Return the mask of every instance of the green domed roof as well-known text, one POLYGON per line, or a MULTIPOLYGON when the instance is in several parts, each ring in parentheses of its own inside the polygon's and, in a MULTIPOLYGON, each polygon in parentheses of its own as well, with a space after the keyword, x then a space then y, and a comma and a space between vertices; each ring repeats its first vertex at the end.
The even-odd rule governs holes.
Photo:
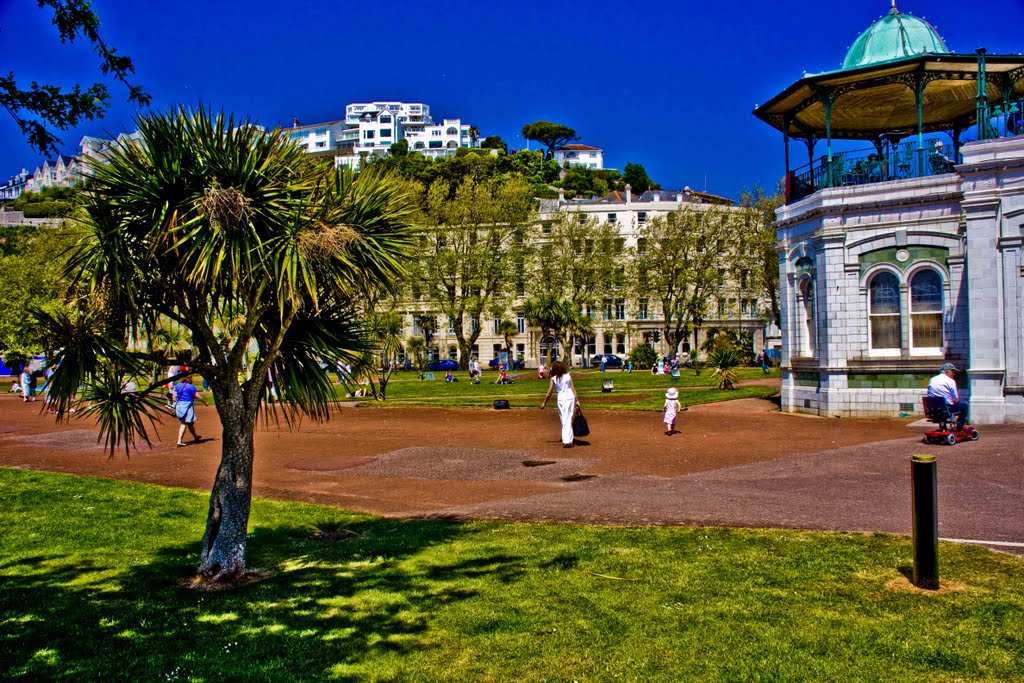
POLYGON ((948 49, 936 30, 928 23, 911 15, 899 12, 894 3, 890 12, 861 34, 850 48, 843 63, 844 70, 895 60, 927 53, 949 53, 948 49))

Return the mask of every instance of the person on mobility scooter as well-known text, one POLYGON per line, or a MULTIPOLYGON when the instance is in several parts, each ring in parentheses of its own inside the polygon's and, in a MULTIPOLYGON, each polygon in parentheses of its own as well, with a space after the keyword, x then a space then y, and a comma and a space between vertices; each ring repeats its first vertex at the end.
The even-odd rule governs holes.
POLYGON ((947 362, 942 365, 939 373, 929 381, 926 397, 923 402, 926 416, 930 421, 938 423, 939 428, 926 433, 925 438, 930 443, 946 443, 950 445, 966 440, 977 440, 980 435, 974 428, 966 425, 968 406, 966 402, 960 400, 957 386, 954 377, 957 369, 953 363, 947 362), (955 415, 956 419, 955 431, 949 427, 955 415))

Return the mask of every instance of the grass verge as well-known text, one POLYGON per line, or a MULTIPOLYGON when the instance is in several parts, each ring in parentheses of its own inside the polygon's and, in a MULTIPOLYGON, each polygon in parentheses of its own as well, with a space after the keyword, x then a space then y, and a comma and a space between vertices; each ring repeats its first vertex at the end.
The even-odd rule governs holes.
POLYGON ((752 680, 934 681, 1021 680, 1024 657, 1024 560, 975 547, 942 545, 942 578, 958 589, 927 596, 900 589, 911 552, 908 539, 890 536, 699 528, 620 528, 376 518, 318 506, 262 500, 254 501, 249 548, 250 565, 268 570, 267 580, 230 591, 200 592, 180 585, 193 572, 207 501, 200 492, 17 470, 0 470, 0 495, 5 521, 0 531, 0 678, 7 680, 609 681, 752 680))
MULTIPOLYGON (((690 371, 683 372, 676 384, 666 375, 653 376, 648 372, 627 373, 572 370, 573 381, 584 405, 613 410, 662 410, 666 388, 674 386, 679 389, 681 403, 685 406, 743 398, 766 398, 778 393, 777 387, 743 384, 743 380, 778 379, 778 370, 767 376, 759 369, 740 368, 741 382, 735 390, 717 390, 717 380, 707 371, 697 375, 690 371), (602 392, 602 383, 612 381, 614 385, 612 392, 602 392), (597 396, 598 403, 590 402, 597 396)), ((418 381, 415 374, 403 373, 387 385, 387 401, 366 400, 363 405, 380 407, 417 405, 441 407, 459 407, 490 406, 495 399, 509 399, 515 407, 537 407, 548 389, 548 382, 537 380, 534 373, 520 372, 518 382, 510 385, 493 385, 496 373, 486 373, 480 385, 473 384, 464 377, 458 382, 418 381)), ((344 396, 344 389, 339 387, 339 394, 344 396)))

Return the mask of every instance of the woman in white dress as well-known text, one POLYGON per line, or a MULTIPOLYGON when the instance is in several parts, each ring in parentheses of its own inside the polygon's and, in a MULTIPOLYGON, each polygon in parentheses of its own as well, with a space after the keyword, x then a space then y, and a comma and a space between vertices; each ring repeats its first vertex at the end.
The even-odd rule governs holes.
POLYGON ((561 440, 564 448, 569 448, 573 446, 573 439, 572 420, 575 408, 578 403, 578 397, 566 364, 561 361, 556 361, 551 364, 549 388, 545 397, 541 404, 541 410, 545 407, 553 391, 557 392, 557 405, 561 422, 561 440))

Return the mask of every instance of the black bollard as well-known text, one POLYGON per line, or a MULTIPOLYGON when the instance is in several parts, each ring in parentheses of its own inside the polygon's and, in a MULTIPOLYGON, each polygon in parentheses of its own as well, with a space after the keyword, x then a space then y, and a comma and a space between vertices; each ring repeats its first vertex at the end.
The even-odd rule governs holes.
POLYGON ((931 455, 914 455, 911 464, 912 487, 913 545, 913 583, 919 588, 936 591, 939 587, 938 552, 937 471, 936 458, 931 455))

